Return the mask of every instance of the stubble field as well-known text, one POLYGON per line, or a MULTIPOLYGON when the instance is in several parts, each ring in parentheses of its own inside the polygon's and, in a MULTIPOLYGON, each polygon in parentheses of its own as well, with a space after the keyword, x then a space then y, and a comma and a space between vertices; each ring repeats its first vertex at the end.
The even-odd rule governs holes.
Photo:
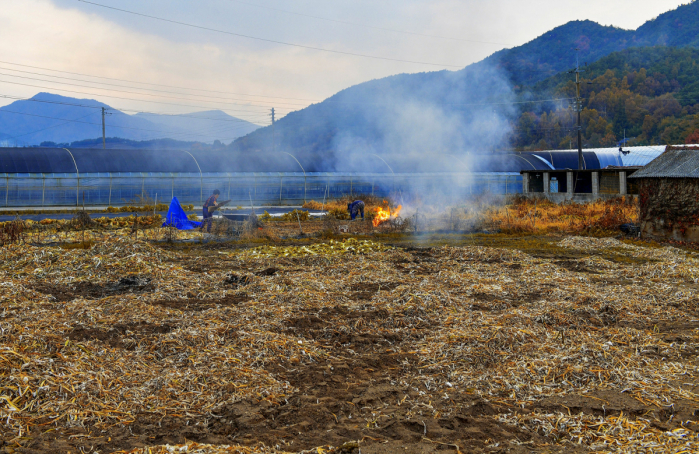
POLYGON ((202 452, 424 453, 435 452, 696 452, 699 448, 699 384, 696 355, 699 344, 699 256, 692 251, 610 239, 569 236, 472 235, 417 238, 312 240, 296 245, 233 249, 225 244, 166 246, 118 235, 85 249, 10 244, 0 249, 0 445, 6 453, 41 452, 202 452))

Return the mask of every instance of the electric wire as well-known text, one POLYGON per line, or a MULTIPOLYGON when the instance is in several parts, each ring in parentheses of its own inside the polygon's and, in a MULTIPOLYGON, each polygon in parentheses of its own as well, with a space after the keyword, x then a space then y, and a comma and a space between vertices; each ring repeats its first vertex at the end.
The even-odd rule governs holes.
MULTIPOLYGON (((220 101, 211 101, 199 99, 192 99, 174 96, 129 91, 110 88, 93 87, 67 82, 63 82, 37 78, 23 75, 16 75, 0 72, 0 76, 19 78, 26 80, 36 81, 69 86, 120 93, 131 94, 161 98, 189 101, 202 102, 217 103, 229 105, 244 106, 269 108, 277 104, 272 104, 269 101, 270 105, 248 104, 241 104, 224 100, 220 101)), ((277 103, 283 105, 289 105, 295 107, 305 107, 305 105, 282 103, 277 103)), ((191 95, 194 96, 203 96, 201 95, 191 95)), ((83 81, 89 83, 89 81, 83 81)))
MULTIPOLYGON (((0 67, 0 70, 6 70, 28 74, 36 75, 80 82, 98 85, 103 85, 140 90, 147 90, 160 93, 179 94, 196 97, 215 99, 225 101, 261 102, 271 104, 260 107, 272 107, 272 105, 287 105, 297 107, 304 107, 308 104, 290 103, 274 103, 271 101, 261 101, 232 98, 224 98, 187 93, 169 91, 144 88, 140 87, 126 86, 101 82, 92 81, 51 75, 0 67)), ((54 83, 60 83, 68 85, 76 85, 51 80, 31 78, 31 77, 16 75, 12 74, 0 73, 2 75, 19 78, 21 77, 32 80, 36 80, 54 83)), ((85 87, 88 88, 94 88, 107 90, 107 88, 97 87, 85 87)), ((136 94, 146 94, 150 96, 156 96, 145 93, 134 93, 136 94)), ((119 92, 119 90, 115 90, 108 88, 110 90, 119 92)), ((175 99, 184 99, 182 98, 172 98, 175 99)), ((127 93, 132 93, 134 92, 124 92, 127 93)))
MULTIPOLYGON (((447 106, 462 106, 460 107, 507 105, 532 104, 563 101, 575 99, 572 96, 567 98, 557 98, 538 100, 491 102, 469 103, 443 103, 447 106)), ((204 106, 188 105, 158 101, 137 99, 121 97, 109 95, 96 95, 117 99, 136 101, 140 102, 153 103, 186 107, 193 107, 210 109, 212 106, 204 106)), ((95 96, 95 94, 65 89, 40 86, 0 80, 0 83, 5 83, 49 90, 55 90, 86 95, 95 96)), ((366 105, 383 106, 387 106, 391 104, 363 103, 366 105)))
MULTIPOLYGON (((125 109, 117 107, 109 107, 110 110, 125 112, 130 112, 143 114, 169 116, 174 117, 183 117, 214 121, 227 122, 236 122, 247 123, 258 126, 260 126, 247 120, 234 117, 228 119, 204 117, 197 115, 181 114, 177 114, 139 110, 129 109, 125 109)), ((43 103, 61 105, 84 108, 100 109, 103 107, 97 106, 93 106, 55 101, 41 100, 31 98, 19 97, 8 95, 4 95, 0 94, 0 98, 10 99, 43 103)), ((261 119, 265 119, 269 116, 266 114, 261 114, 248 118, 261 119)), ((4 109, 0 106, 0 112, 4 109)))
POLYGON ((211 93, 226 94, 230 95, 243 96, 257 97, 275 99, 297 100, 304 101, 318 102, 322 101, 317 99, 297 98, 270 96, 255 94, 250 94, 212 90, 196 88, 151 83, 126 79, 113 78, 80 73, 71 72, 42 67, 20 64, 12 62, 0 61, 1 64, 6 64, 28 68, 36 69, 74 75, 123 82, 155 86, 159 87, 181 89, 193 91, 199 91, 211 93))
MULTIPOLYGON (((87 86, 69 83, 4 73, 0 73, 0 75, 59 84, 91 89, 149 96, 190 101, 201 101, 206 102, 217 103, 220 101, 212 101, 157 95, 147 93, 116 90, 109 88, 87 86)), ((270 105, 224 103, 245 107, 269 108, 274 107, 278 110, 291 110, 288 106, 306 108, 307 104, 279 103, 273 103, 270 101, 260 101, 270 105)), ((43 74, 0 67, 0 69, 5 69, 11 71, 64 79, 69 80, 94 84, 112 85, 103 83, 43 74)), ((354 102, 336 101, 328 99, 323 102, 335 104, 345 104, 350 105, 359 104, 382 105, 375 103, 354 102)), ((518 103, 523 104, 531 102, 549 102, 558 100, 540 100, 542 101, 520 101, 518 103)), ((118 85, 113 86, 124 88, 131 88, 139 90, 150 90, 146 88, 132 87, 126 87, 118 85)), ((196 96, 200 97, 213 98, 208 96, 183 93, 179 93, 188 96, 196 96)), ((445 105, 478 105, 473 103, 465 104, 446 103, 445 105)), ((171 92, 159 90, 152 90, 154 91, 178 94, 178 92, 171 92)), ((559 100, 574 99, 572 98, 560 98, 559 100)), ((230 99, 247 102, 248 100, 234 99, 230 99)), ((227 101, 227 98, 214 98, 227 101)), ((56 88, 40 87, 38 88, 54 89, 56 88)), ((94 96, 100 96, 90 93, 85 93, 94 96)), ((137 101, 150 102, 146 100, 135 100, 137 101)), ((207 107, 193 106, 194 107, 206 108, 207 107)), ((121 99, 131 99, 129 98, 118 98, 121 99)), ((250 100, 251 103, 256 101, 250 100)), ((486 103, 489 104, 497 104, 495 103, 486 103)), ((92 77, 88 75, 85 77, 92 77)))
POLYGON ((51 129, 56 127, 65 125, 71 122, 83 119, 96 114, 95 112, 82 116, 75 119, 69 120, 64 121, 66 122, 61 123, 51 126, 38 130, 27 133, 22 134, 13 136, 8 137, 14 139, 21 137, 28 136, 26 135, 31 135, 51 129))
POLYGON ((182 107, 195 108, 210 109, 214 106, 205 106, 189 104, 182 104, 167 102, 151 100, 137 99, 117 96, 97 94, 61 88, 49 87, 42 86, 9 81, 0 80, 0 83, 4 83, 46 90, 54 90, 64 92, 93 96, 99 96, 108 98, 149 103, 182 107))
POLYGON ((159 17, 105 5, 85 0, 75 0, 79 2, 103 8, 160 21, 197 29, 255 40, 271 43, 312 50, 344 55, 387 61, 441 67, 446 67, 461 68, 464 66, 434 63, 400 59, 336 50, 298 44, 247 35, 183 22, 159 17))
POLYGON ((291 11, 269 6, 264 6, 238 0, 228 0, 230 1, 258 8, 271 10, 297 16, 310 18, 319 20, 372 29, 402 34, 426 37, 449 40, 476 43, 508 46, 509 44, 487 41, 448 37, 412 32, 393 29, 375 26, 328 18, 301 13, 291 11))
MULTIPOLYGON (((99 126, 103 125, 100 123, 95 123, 87 122, 76 120, 71 120, 67 119, 22 112, 11 111, 3 109, 0 113, 9 113, 51 119, 59 120, 69 122, 99 126)), ((202 137, 210 135, 204 134, 194 134, 187 132, 175 132, 163 130, 157 130, 114 125, 112 124, 110 128, 124 129, 141 131, 162 133, 178 135, 194 135, 202 137)))

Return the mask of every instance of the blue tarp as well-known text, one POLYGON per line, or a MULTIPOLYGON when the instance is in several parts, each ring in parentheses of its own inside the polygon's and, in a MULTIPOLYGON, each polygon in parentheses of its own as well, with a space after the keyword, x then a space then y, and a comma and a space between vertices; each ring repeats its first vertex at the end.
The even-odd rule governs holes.
POLYGON ((171 226, 181 230, 189 230, 200 227, 201 223, 199 222, 189 220, 186 213, 182 208, 177 198, 173 196, 163 227, 171 226))

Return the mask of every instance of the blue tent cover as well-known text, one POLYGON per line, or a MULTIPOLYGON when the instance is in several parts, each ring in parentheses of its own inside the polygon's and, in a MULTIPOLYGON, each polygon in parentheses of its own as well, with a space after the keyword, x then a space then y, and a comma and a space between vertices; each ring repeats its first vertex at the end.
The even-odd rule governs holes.
POLYGON ((191 230, 201 226, 201 222, 191 221, 187 218, 187 215, 181 206, 177 198, 173 196, 167 215, 166 220, 163 225, 163 227, 174 227, 180 230, 191 230))

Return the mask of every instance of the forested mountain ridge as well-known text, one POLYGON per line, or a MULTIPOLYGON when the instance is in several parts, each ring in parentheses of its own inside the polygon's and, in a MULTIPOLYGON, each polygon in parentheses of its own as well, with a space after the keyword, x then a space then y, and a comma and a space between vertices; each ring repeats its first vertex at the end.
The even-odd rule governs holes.
POLYGON ((476 65, 484 64, 493 65, 506 70, 515 86, 532 85, 572 66, 575 60, 575 49, 578 49, 581 64, 594 62, 605 56, 628 48, 661 46, 676 47, 699 47, 699 2, 693 1, 648 21, 636 30, 626 30, 611 26, 604 26, 588 20, 569 22, 550 31, 522 46, 497 52, 476 65))
MULTIPOLYGON (((581 87, 583 102, 582 120, 583 142, 584 147, 613 147, 626 136, 630 145, 699 143, 699 50, 692 48, 657 47, 633 48, 614 53, 584 68, 581 87)), ((523 112, 514 125, 513 146, 518 149, 531 150, 566 148, 576 143, 575 115, 568 101, 556 105, 548 104, 523 112)), ((572 74, 560 74, 534 85, 526 95, 534 98, 548 96, 555 98, 571 98, 575 96, 575 86, 572 74)))
POLYGON ((626 30, 610 26, 604 26, 592 21, 573 21, 558 27, 521 46, 499 51, 472 66, 493 66, 505 70, 514 86, 519 87, 533 84, 574 66, 576 55, 583 62, 593 62, 613 52, 625 49, 634 43, 634 31, 626 30))

